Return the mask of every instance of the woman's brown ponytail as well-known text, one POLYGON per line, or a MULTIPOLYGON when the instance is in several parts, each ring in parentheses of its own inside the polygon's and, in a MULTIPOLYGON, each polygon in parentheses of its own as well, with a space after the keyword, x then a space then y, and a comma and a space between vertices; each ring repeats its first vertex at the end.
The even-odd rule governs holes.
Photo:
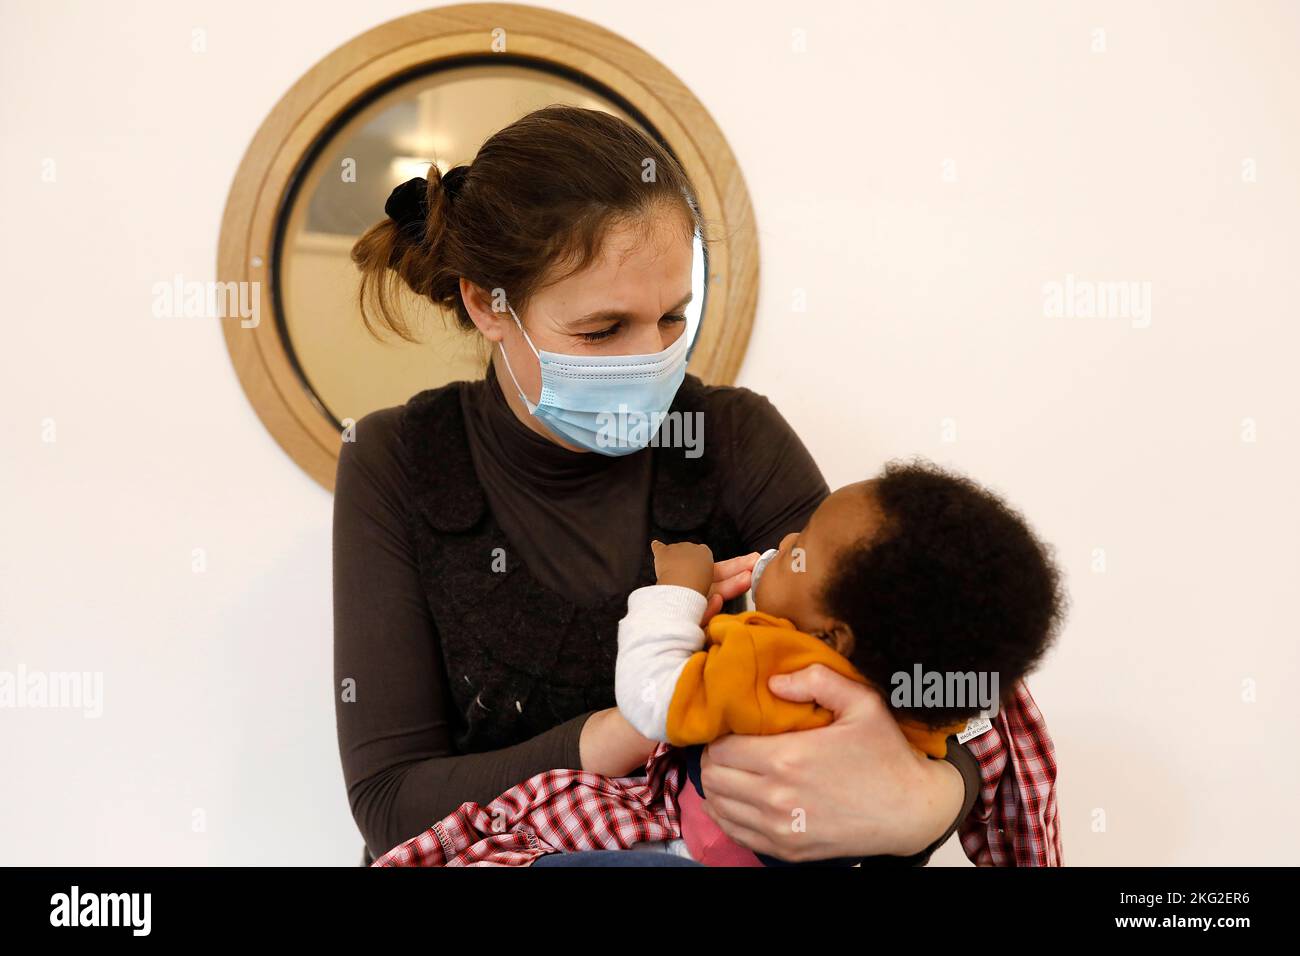
POLYGON ((353 246, 350 256, 361 272, 360 303, 363 321, 371 334, 380 337, 372 316, 384 327, 411 343, 418 340, 397 305, 403 285, 416 295, 449 308, 454 308, 453 298, 459 300, 459 277, 438 266, 445 258, 444 249, 448 232, 451 198, 443 185, 443 178, 436 165, 431 165, 428 173, 424 220, 402 223, 386 217, 366 231, 353 246))

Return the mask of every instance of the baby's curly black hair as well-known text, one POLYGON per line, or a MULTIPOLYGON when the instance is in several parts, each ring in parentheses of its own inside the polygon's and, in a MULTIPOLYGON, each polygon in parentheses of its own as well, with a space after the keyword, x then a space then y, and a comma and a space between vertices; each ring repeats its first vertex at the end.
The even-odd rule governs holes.
MULTIPOLYGON (((884 514, 883 524, 873 538, 843 550, 824 586, 819 600, 825 613, 848 624, 855 636, 850 661, 889 698, 895 673, 911 674, 918 663, 925 672, 997 672, 999 697, 1008 699, 1014 682, 1031 671, 1054 640, 1069 603, 1048 546, 1040 542, 1018 511, 968 478, 921 459, 888 462, 881 474, 866 486, 884 514)), ((901 707, 895 711, 934 729, 979 714, 977 706, 901 707)))

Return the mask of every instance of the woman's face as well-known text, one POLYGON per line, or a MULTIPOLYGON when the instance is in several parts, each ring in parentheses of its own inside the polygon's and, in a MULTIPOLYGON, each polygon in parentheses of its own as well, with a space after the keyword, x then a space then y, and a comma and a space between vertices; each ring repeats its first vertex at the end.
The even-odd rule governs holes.
MULTIPOLYGON (((609 230, 600 253, 587 268, 539 291, 518 317, 538 350, 577 355, 627 355, 657 353, 686 332, 685 310, 692 294, 693 243, 680 212, 664 209, 641 223, 616 225, 609 230)), ((507 399, 518 418, 535 431, 562 446, 577 451, 585 451, 560 439, 529 413, 513 386, 500 352, 504 348, 519 387, 536 404, 541 392, 540 364, 508 311, 492 312, 490 300, 477 291, 465 300, 482 334, 500 347, 494 349, 493 363, 507 399)))

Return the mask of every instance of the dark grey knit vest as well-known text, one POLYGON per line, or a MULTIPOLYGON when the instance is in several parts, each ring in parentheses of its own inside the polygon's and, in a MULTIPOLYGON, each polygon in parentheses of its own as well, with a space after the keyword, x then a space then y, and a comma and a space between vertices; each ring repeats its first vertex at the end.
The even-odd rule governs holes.
MULTIPOLYGON (((524 741, 584 712, 616 706, 613 687, 619 620, 626 614, 626 593, 589 605, 576 604, 538 583, 516 553, 493 517, 473 466, 458 382, 414 395, 404 407, 401 423, 403 454, 412 493, 408 516, 428 606, 434 621, 455 709, 453 742, 458 753, 491 751, 524 741)), ((720 509, 712 453, 689 459, 682 448, 654 448, 650 536, 665 542, 687 541, 707 543, 719 559, 746 552, 733 523, 720 509)), ((703 386, 696 376, 687 375, 672 405, 673 412, 704 412, 703 386)), ((656 582, 648 538, 636 587, 656 582)), ((706 435, 704 448, 719 448, 733 436, 706 435)), ((723 608, 730 613, 745 610, 743 594, 723 608)), ((620 520, 617 515, 593 516, 593 524, 620 520)))

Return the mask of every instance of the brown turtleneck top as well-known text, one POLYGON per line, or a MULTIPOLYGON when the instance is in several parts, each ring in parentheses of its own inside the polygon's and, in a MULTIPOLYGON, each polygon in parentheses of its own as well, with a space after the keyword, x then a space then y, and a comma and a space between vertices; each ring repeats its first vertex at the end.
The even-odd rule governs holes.
MULTIPOLYGON (((429 612, 405 518, 410 493, 401 460, 399 421, 403 405, 371 412, 356 423, 354 441, 342 444, 336 479, 333 527, 334 667, 336 689, 350 678, 358 688, 382 688, 382 694, 358 693, 355 702, 335 697, 338 740, 350 807, 373 858, 421 831, 466 801, 487 802, 528 777, 555 768, 581 768, 578 741, 589 711, 517 745, 486 753, 456 754, 451 747, 451 702, 436 629, 429 612)), ((647 543, 653 459, 649 449, 622 457, 568 451, 518 421, 491 369, 484 380, 459 383, 474 466, 493 516, 538 582, 575 602, 588 603, 618 590, 632 591, 647 543)), ((743 387, 712 386, 707 389, 706 448, 720 457, 722 502, 753 552, 775 547, 784 534, 801 529, 829 489, 803 444, 768 399, 743 387)), ((917 859, 921 862, 950 835, 971 805, 979 784, 978 767, 966 748, 953 745, 948 758, 963 772, 968 799, 950 831, 917 859)))

